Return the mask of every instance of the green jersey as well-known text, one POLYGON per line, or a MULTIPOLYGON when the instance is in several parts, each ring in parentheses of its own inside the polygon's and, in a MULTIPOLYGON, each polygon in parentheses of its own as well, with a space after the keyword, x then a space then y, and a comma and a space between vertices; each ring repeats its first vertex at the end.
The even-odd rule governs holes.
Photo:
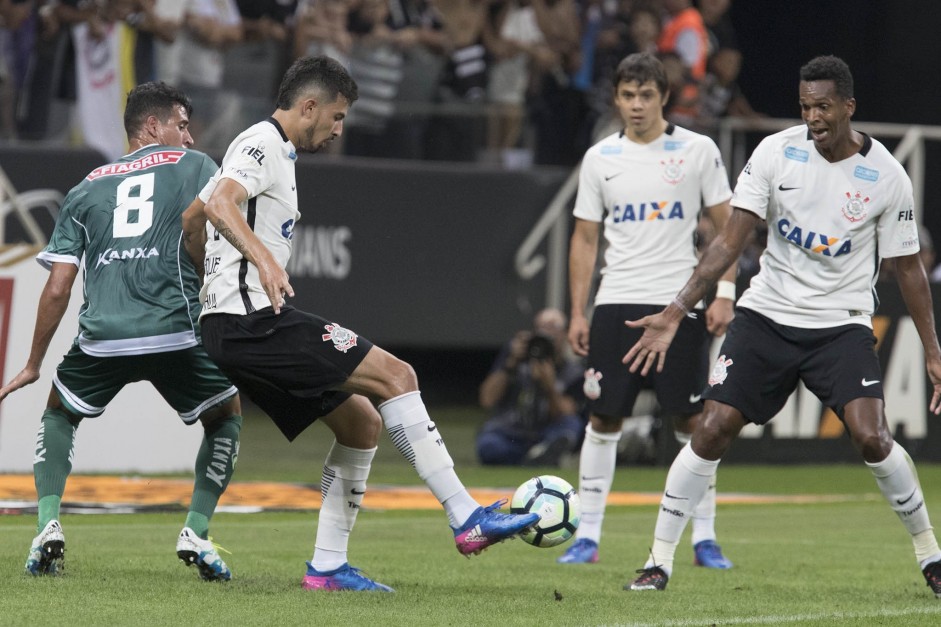
POLYGON ((75 341, 86 354, 103 357, 155 353, 186 349, 199 344, 197 317, 199 313, 199 279, 183 245, 181 215, 218 168, 211 158, 200 152, 184 148, 149 145, 93 171, 66 196, 49 243, 37 256, 38 262, 49 269, 52 263, 73 263, 84 271, 84 302, 79 315, 79 333, 75 341))

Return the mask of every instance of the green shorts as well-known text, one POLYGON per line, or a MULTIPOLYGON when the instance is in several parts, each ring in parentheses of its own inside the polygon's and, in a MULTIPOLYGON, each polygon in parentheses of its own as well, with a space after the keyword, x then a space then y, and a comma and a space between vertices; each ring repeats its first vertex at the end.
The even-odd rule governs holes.
POLYGON ((127 384, 140 381, 149 381, 173 409, 177 411, 184 423, 191 424, 197 421, 201 413, 228 400, 238 391, 210 359, 201 346, 176 351, 139 355, 108 357, 96 357, 85 354, 74 344, 57 368, 53 384, 59 397, 68 410, 75 414, 87 417, 99 416, 114 397, 127 384))

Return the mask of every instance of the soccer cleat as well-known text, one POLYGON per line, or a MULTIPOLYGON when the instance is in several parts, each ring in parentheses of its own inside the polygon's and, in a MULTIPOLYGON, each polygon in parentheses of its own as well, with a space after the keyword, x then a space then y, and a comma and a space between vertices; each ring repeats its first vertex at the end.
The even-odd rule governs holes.
POLYGON ((630 583, 624 586, 625 590, 637 591, 652 590, 662 591, 666 588, 669 578, 665 571, 661 568, 657 566, 648 567, 635 571, 640 575, 630 583))
POLYGON ((199 537, 192 529, 185 527, 180 533, 176 547, 176 551, 179 558, 186 565, 196 565, 199 571, 199 575, 203 580, 212 581, 227 581, 231 579, 231 572, 220 556, 216 549, 220 548, 209 540, 205 540, 199 537))
POLYGON ((927 585, 931 588, 937 598, 941 598, 941 561, 937 561, 929 564, 923 569, 923 574, 926 580, 927 585))
POLYGON ((51 520, 37 536, 33 539, 30 551, 25 566, 26 573, 35 576, 62 574, 64 558, 64 535, 60 523, 56 520, 51 520))
POLYGON ((723 555, 721 548, 714 540, 704 540, 694 545, 695 565, 715 569, 729 569, 733 567, 733 563, 723 555))
POLYGON ((558 563, 568 564, 583 563, 595 563, 599 560, 597 542, 586 538, 578 539, 568 548, 564 554, 557 559, 558 563))
POLYGON ((535 513, 521 514, 506 514, 496 511, 508 501, 504 498, 486 507, 478 507, 460 528, 453 528, 457 550, 464 556, 476 555, 492 545, 501 542, 518 534, 535 525, 540 519, 540 515, 535 513))
POLYGON ((307 561, 307 573, 302 581, 302 587, 306 590, 345 591, 364 591, 395 592, 392 588, 372 580, 362 574, 360 570, 351 566, 347 563, 334 570, 326 572, 318 571, 307 561))

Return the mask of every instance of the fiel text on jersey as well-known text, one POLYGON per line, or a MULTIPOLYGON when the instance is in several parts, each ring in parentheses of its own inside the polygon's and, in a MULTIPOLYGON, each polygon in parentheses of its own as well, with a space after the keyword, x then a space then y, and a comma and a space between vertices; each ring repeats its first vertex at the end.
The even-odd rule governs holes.
POLYGON ((630 203, 623 205, 614 205, 612 212, 613 223, 628 222, 661 220, 684 219, 684 214, 682 201, 674 201, 668 210, 667 208, 671 201, 654 201, 654 202, 634 204, 630 203))
POLYGON ((245 146, 241 152, 256 160, 256 161, 260 166, 264 159, 265 155, 264 148, 262 147, 245 146))
POLYGON ((165 150, 152 153, 128 163, 113 163, 98 167, 86 176, 86 180, 94 180, 102 177, 120 175, 143 170, 153 167, 169 164, 175 164, 179 162, 186 153, 180 150, 165 150))

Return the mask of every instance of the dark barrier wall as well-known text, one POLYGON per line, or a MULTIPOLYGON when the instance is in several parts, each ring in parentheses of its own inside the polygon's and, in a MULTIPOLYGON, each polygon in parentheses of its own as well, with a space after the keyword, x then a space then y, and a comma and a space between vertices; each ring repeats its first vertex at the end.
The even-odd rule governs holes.
MULTIPOLYGON (((515 252, 568 173, 553 169, 522 172, 488 171, 465 166, 340 160, 307 156, 298 163, 298 190, 304 217, 295 230, 294 258, 289 269, 297 295, 293 304, 333 319, 386 346, 423 355, 418 372, 427 391, 461 378, 461 386, 473 394, 497 347, 518 329, 529 326, 532 312, 544 304, 544 277, 527 284, 516 278, 512 265, 515 252), (468 368, 454 367, 453 360, 474 361, 480 372, 475 375, 468 368)), ((930 394, 917 334, 894 284, 880 285, 882 306, 874 322, 887 399, 887 415, 894 434, 916 459, 941 461, 941 419, 926 412, 930 394)), ((725 460, 736 462, 809 462, 858 461, 839 420, 808 393, 799 391, 788 405, 765 429, 746 429, 725 460)), ((0 163, 20 192, 52 187, 64 192, 101 161, 94 153, 0 148, 0 163)), ((941 303, 941 286, 932 286, 935 304, 941 303)))

